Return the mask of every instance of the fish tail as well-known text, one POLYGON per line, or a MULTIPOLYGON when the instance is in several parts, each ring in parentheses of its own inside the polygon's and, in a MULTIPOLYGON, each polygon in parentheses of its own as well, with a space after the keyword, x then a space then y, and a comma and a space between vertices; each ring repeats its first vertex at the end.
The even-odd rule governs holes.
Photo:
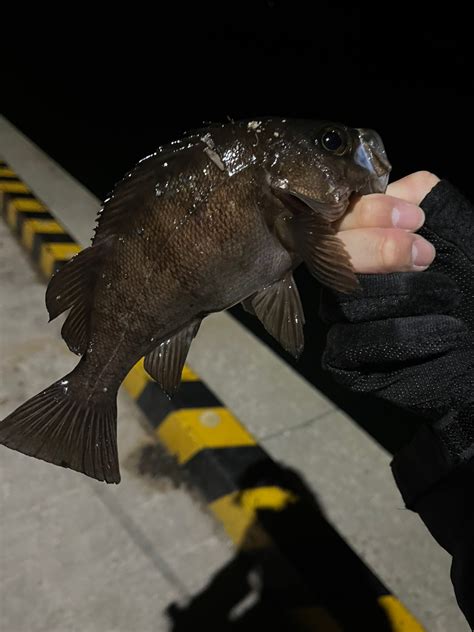
POLYGON ((116 392, 107 397, 101 397, 100 402, 89 401, 83 396, 74 395, 74 371, 26 402, 0 422, 0 444, 30 456, 83 473, 95 479, 109 483, 120 483, 120 476, 117 447, 117 419, 116 392))

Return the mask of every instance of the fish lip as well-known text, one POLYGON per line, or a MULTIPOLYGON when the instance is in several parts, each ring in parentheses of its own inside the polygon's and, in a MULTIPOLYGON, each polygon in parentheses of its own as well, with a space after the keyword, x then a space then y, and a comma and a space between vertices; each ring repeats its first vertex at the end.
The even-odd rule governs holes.
POLYGON ((389 177, 392 167, 387 158, 384 146, 380 137, 377 132, 367 129, 357 128, 359 144, 354 153, 354 161, 367 172, 368 176, 364 185, 359 188, 359 193, 363 195, 371 193, 385 193, 388 183, 389 177))
POLYGON ((362 186, 357 188, 355 192, 360 195, 364 195, 376 193, 385 194, 388 184, 390 172, 388 172, 378 177, 369 177, 366 181, 362 186))

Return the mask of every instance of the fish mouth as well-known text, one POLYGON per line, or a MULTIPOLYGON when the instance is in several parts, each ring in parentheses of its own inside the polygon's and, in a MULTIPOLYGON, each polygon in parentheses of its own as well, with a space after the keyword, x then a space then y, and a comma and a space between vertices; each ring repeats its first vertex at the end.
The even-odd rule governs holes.
POLYGON ((361 195, 373 193, 385 193, 388 183, 390 173, 392 168, 390 163, 387 158, 386 152, 382 141, 378 133, 369 129, 357 128, 359 144, 354 153, 354 161, 367 172, 367 178, 364 184, 356 191, 361 195))

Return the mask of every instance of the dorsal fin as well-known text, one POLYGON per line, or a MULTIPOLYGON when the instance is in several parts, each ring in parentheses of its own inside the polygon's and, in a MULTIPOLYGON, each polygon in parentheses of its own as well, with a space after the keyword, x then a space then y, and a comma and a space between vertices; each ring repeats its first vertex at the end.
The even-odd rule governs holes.
POLYGON ((202 202, 208 197, 210 190, 227 181, 227 178, 250 166, 256 159, 253 145, 243 143, 237 125, 216 125, 196 130, 183 138, 161 147, 154 153, 142 159, 117 183, 98 214, 93 245, 114 234, 127 231, 131 224, 130 219, 140 213, 156 212, 161 205, 157 200, 162 200, 168 191, 179 193, 181 203, 185 203, 180 212, 184 214, 188 212, 188 203, 192 204, 198 200, 202 202), (202 177, 202 169, 206 174, 209 167, 214 170, 212 178, 202 177), (189 176, 192 172, 197 177, 193 185, 189 187, 189 176), (186 188, 189 192, 189 200, 183 200, 183 192, 186 188), (234 152, 239 151, 239 161, 235 160, 234 152))
POLYGON ((97 224, 93 241, 94 245, 121 231, 124 220, 130 222, 130 216, 137 212, 151 207, 161 195, 165 192, 168 182, 185 170, 195 151, 203 152, 203 145, 198 136, 192 136, 168 145, 139 161, 115 186, 112 192, 105 201, 97 217, 97 224))

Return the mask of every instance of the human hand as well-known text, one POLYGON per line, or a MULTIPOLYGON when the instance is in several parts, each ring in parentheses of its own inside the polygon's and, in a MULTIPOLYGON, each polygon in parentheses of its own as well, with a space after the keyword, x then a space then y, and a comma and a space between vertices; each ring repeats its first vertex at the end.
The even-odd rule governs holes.
POLYGON ((420 171, 403 178, 389 185, 385 194, 371 194, 357 197, 352 203, 347 213, 335 225, 338 238, 343 242, 350 257, 356 273, 385 273, 401 271, 425 270, 432 262, 436 253, 432 244, 421 236, 412 234, 421 227, 425 220, 425 215, 419 204, 428 193, 439 181, 438 177, 428 171, 420 171), (413 266, 413 247, 416 243, 417 257, 413 266))
POLYGON ((321 364, 337 381, 354 391, 369 393, 433 420, 438 419, 452 410, 470 406, 474 399, 474 375, 472 361, 474 350, 474 206, 447 182, 442 182, 427 172, 418 172, 394 183, 389 189, 390 195, 365 196, 355 203, 353 211, 340 224, 342 238, 352 240, 353 256, 359 256, 359 267, 369 262, 370 272, 357 273, 363 294, 347 295, 322 288, 320 317, 331 326, 321 364), (426 211, 426 220, 418 235, 411 234, 413 229, 353 228, 374 221, 379 227, 390 215, 392 197, 421 205, 426 211), (408 250, 406 246, 420 236, 434 244, 437 254, 429 270, 419 274, 402 261, 408 250), (397 234, 393 240, 405 246, 389 247, 389 251, 403 253, 393 257, 392 262, 397 262, 397 271, 375 274, 376 266, 384 265, 383 257, 376 257, 383 249, 384 238, 379 239, 379 246, 364 254, 370 247, 370 239, 363 244, 372 230, 397 234), (379 200, 370 213, 366 211, 369 198, 379 200))

